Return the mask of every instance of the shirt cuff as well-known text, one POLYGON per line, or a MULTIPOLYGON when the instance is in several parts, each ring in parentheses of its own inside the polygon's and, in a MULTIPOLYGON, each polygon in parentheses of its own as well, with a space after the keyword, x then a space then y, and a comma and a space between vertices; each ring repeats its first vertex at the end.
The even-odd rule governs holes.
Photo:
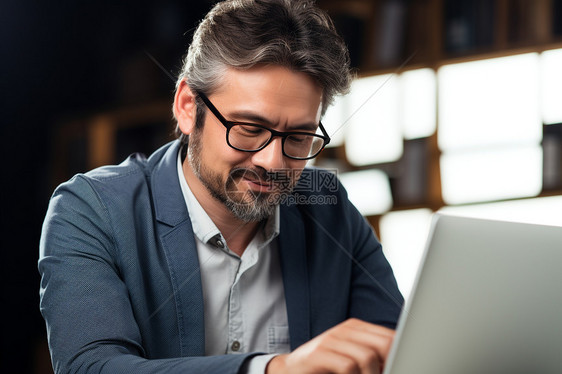
POLYGON ((279 354, 266 354, 264 355, 259 355, 249 358, 240 370, 239 374, 264 374, 267 365, 271 359, 279 354))

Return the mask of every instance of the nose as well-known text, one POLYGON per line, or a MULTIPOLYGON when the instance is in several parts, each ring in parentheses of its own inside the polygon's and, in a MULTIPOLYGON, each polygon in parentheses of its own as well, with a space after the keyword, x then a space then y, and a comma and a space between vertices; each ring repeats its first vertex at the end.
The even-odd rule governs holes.
POLYGON ((252 163, 257 166, 261 167, 268 171, 284 168, 285 166, 285 157, 282 151, 282 138, 276 136, 267 146, 259 151, 255 152, 252 156, 252 163))

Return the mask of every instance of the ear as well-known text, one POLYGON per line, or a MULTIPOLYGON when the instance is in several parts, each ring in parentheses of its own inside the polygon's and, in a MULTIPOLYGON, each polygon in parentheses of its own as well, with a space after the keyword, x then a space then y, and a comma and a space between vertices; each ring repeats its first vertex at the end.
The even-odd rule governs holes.
POLYGON ((195 127, 196 115, 196 110, 195 95, 189 87, 186 81, 182 81, 177 90, 174 98, 173 111, 174 115, 177 120, 179 127, 183 134, 189 135, 195 127))

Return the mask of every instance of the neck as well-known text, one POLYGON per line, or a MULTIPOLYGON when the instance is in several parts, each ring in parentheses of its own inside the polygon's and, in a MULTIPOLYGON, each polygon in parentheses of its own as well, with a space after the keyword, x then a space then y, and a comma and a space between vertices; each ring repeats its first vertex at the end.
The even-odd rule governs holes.
POLYGON ((230 250, 240 256, 242 255, 244 251, 255 235, 259 227, 259 222, 246 222, 239 219, 221 202, 212 196, 208 190, 194 173, 186 158, 182 166, 184 176, 190 189, 202 207, 217 227, 225 239, 230 250))

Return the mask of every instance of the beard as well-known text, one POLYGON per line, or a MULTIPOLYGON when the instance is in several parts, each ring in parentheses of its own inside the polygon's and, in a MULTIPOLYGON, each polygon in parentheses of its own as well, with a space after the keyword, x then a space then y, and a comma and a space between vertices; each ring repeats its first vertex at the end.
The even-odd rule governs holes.
POLYGON ((190 136, 188 150, 188 161, 194 173, 213 197, 223 204, 236 218, 244 222, 258 222, 266 219, 274 213, 284 196, 292 191, 298 177, 289 178, 295 173, 268 172, 261 167, 253 168, 235 168, 231 169, 226 180, 217 172, 202 162, 201 151, 201 130, 196 128, 190 136), (245 188, 246 184, 244 180, 266 182, 271 186, 270 191, 265 192, 255 191, 245 188), (281 178, 283 183, 278 182, 281 178))

